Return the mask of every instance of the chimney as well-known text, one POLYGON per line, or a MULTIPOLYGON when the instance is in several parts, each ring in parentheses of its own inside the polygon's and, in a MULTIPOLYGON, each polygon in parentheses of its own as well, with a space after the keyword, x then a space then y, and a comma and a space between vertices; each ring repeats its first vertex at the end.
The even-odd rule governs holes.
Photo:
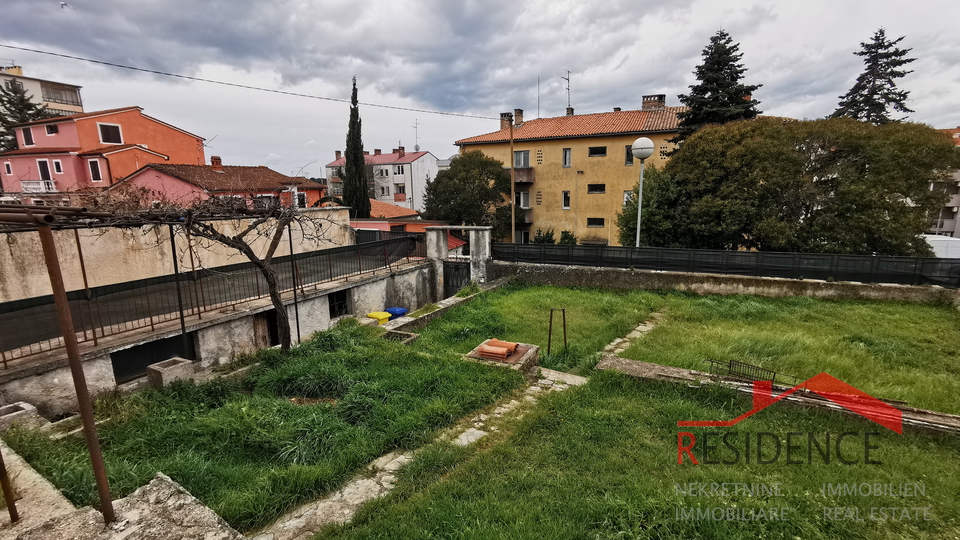
POLYGON ((342 154, 340 150, 336 150, 335 152, 335 156, 336 160, 337 160, 341 159, 342 155, 342 154))
POLYGON ((662 110, 665 108, 666 94, 657 94, 655 95, 646 95, 642 96, 642 110, 647 111, 662 110))
POLYGON ((398 151, 399 157, 404 157, 405 153, 405 150, 403 146, 398 147, 398 151))
POLYGON ((512 114, 508 112, 500 113, 500 129, 503 130, 509 129, 512 122, 512 114))
POLYGON ((619 107, 614 107, 613 110, 613 112, 621 112, 621 108, 619 107))
POLYGON ((381 155, 381 149, 374 149, 374 156, 381 155))
POLYGON ((744 100, 750 102, 748 101, 752 101, 752 94, 747 94, 744 96, 744 100))
POLYGON ((3 73, 9 75, 19 76, 23 76, 22 68, 19 66, 13 65, 6 67, 0 68, 0 73, 3 73))
POLYGON ((222 162, 220 156, 211 156, 210 161, 211 159, 211 167, 214 172, 223 172, 222 162))
POLYGON ((368 156, 369 155, 369 151, 363 151, 363 155, 366 156, 368 156))
POLYGON ((571 107, 567 107, 566 110, 566 116, 573 116, 574 114, 574 109, 571 107))
POLYGON ((523 124, 523 110, 521 109, 514 109, 514 121, 516 126, 523 124))

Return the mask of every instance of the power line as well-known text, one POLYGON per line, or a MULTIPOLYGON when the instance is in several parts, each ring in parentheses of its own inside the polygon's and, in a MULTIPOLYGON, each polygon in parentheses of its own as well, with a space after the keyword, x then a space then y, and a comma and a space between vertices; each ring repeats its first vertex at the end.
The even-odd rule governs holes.
MULTIPOLYGON (((59 53, 9 45, 0 43, 0 47, 88 62, 113 67, 195 81, 278 94, 350 104, 350 100, 298 93, 253 86, 184 75, 137 67, 91 59, 59 53)), ((497 118, 476 115, 420 109, 363 102, 357 104, 372 107, 430 114, 490 120, 497 120, 497 118)))

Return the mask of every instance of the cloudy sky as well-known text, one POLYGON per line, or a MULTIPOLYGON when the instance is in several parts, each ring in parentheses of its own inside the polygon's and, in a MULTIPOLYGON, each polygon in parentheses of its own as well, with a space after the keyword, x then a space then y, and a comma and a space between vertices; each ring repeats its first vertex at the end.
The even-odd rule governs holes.
MULTIPOLYGON (((563 115, 567 99, 562 76, 571 71, 571 102, 578 114, 640 107, 642 94, 666 93, 669 106, 694 82, 693 71, 710 36, 723 27, 740 45, 749 83, 764 85, 754 95, 765 114, 812 119, 829 114, 863 69, 862 60, 852 53, 881 26, 893 37, 906 36, 901 45, 912 49, 912 72, 898 86, 910 91, 911 119, 940 128, 960 126, 960 1, 923 0, 907 3, 884 0, 753 0, 610 0, 589 2, 580 0, 72 0, 63 8, 59 0, 3 0, 0 16, 0 43, 204 78, 338 99, 349 99, 351 77, 357 76, 360 102, 486 117, 474 118, 360 106, 366 149, 420 146, 442 159, 456 152, 453 140, 496 130, 498 113, 522 107, 527 118, 563 115)), ((146 113, 208 139, 207 156, 220 155, 227 165, 267 165, 283 173, 317 176, 345 141, 349 106, 342 102, 281 95, 170 78, 0 47, 0 65, 21 64, 25 75, 80 85, 86 111, 139 104, 146 113)))

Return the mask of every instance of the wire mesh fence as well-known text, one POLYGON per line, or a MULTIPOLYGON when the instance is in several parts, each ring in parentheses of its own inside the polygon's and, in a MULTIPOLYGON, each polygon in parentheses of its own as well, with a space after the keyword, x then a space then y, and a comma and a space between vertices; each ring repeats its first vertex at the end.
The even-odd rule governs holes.
MULTIPOLYGON (((68 299, 78 341, 98 343, 101 338, 144 328, 154 329, 157 324, 187 318, 202 320, 205 314, 244 302, 269 296, 269 286, 259 270, 250 262, 205 269, 187 270, 180 273, 68 292, 68 299)), ((279 290, 286 293, 295 287, 303 293, 315 290, 324 283, 389 267, 404 261, 417 260, 417 251, 423 245, 414 237, 408 235, 371 242, 273 258, 272 265, 276 272, 279 290)), ((0 361, 6 370, 10 361, 59 348, 64 346, 53 297, 49 295, 0 304, 0 361)))
POLYGON ((960 288, 960 259, 954 259, 770 252, 755 252, 633 247, 557 245, 547 244, 498 244, 493 245, 493 259, 514 262, 624 268, 643 270, 726 274, 747 276, 895 284, 912 285, 936 285, 947 288, 960 288))

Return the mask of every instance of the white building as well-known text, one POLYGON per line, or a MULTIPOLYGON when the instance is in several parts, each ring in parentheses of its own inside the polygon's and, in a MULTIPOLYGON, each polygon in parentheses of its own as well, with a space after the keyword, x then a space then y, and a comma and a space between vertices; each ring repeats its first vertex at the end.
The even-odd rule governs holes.
MULTIPOLYGON (((370 197, 376 200, 412 209, 422 213, 424 209, 424 200, 426 185, 435 178, 438 171, 437 158, 428 151, 415 151, 408 154, 402 146, 387 154, 382 153, 380 149, 375 149, 373 153, 363 152, 366 165, 372 169, 372 177, 370 197)), ((338 169, 345 167, 346 161, 340 151, 335 151, 336 160, 327 164, 325 168, 331 195, 342 196, 342 181, 338 176, 338 169)))
POLYGON ((16 86, 22 87, 35 103, 46 105, 52 114, 60 116, 66 116, 84 112, 81 99, 79 86, 28 77, 23 76, 23 69, 19 66, 0 67, 0 82, 5 88, 10 89, 16 86))

